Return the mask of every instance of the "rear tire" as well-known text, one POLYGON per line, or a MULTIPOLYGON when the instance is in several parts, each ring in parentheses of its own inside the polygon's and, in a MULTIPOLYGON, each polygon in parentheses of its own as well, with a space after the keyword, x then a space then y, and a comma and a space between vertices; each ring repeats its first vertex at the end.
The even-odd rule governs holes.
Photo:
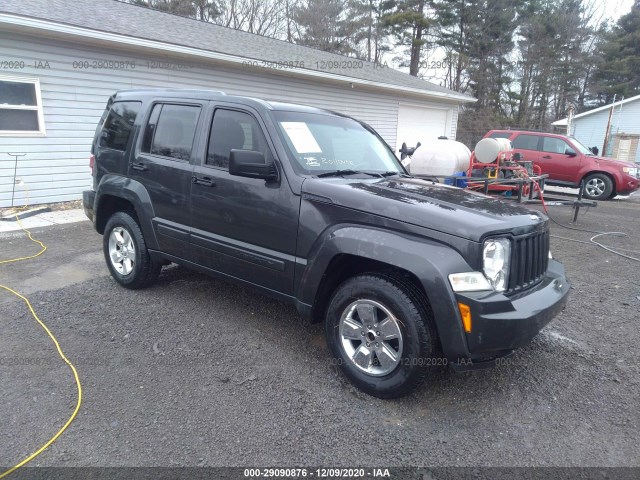
POLYGON ((125 212, 117 212, 110 217, 106 224, 103 239, 103 250, 106 262, 112 277, 122 286, 129 289, 142 289, 156 282, 162 268, 162 264, 153 260, 150 256, 141 230, 135 218, 125 212))
POLYGON ((325 331, 329 348, 341 370, 353 385, 370 395, 381 398, 395 398, 409 394, 423 383, 432 367, 439 363, 435 356, 437 349, 437 342, 427 305, 416 296, 416 291, 393 277, 377 274, 363 274, 348 279, 337 288, 329 303, 325 321, 325 331))
POLYGON ((613 192, 613 183, 610 177, 604 174, 596 173, 586 177, 584 181, 584 196, 589 199, 596 200, 605 200, 610 198, 613 192))

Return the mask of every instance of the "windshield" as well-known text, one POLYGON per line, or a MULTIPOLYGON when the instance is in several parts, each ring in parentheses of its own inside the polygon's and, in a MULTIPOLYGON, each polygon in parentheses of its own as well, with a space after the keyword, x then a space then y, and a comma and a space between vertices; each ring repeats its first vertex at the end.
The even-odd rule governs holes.
POLYGON ((296 163, 296 167, 304 173, 315 175, 338 170, 351 170, 361 172, 386 173, 404 173, 404 169, 388 146, 378 137, 353 119, 329 115, 293 112, 277 111, 274 113, 280 132, 296 163))
POLYGON ((580 153, 587 155, 593 155, 593 152, 582 144, 575 138, 574 137, 570 137, 571 140, 573 144, 580 153))

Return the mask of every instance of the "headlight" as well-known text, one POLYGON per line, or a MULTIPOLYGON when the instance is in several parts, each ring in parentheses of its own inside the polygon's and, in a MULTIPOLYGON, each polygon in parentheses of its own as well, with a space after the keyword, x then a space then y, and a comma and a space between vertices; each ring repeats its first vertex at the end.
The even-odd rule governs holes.
POLYGON ((623 167, 623 172, 636 177, 638 176, 638 168, 632 167, 623 167))
POLYGON ((485 241, 483 251, 483 272, 489 282, 495 291, 501 292, 507 290, 508 281, 510 254, 510 240, 503 238, 501 239, 492 239, 485 241))
POLYGON ((464 273, 458 273, 450 274, 448 277, 452 288, 454 292, 477 291, 492 290, 492 287, 484 275, 480 272, 466 272, 464 273))

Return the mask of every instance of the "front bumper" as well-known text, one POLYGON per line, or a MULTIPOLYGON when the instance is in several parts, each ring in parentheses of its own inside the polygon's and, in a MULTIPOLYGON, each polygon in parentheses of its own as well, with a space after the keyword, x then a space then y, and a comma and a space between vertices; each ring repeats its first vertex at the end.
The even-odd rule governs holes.
POLYGON ((469 354, 469 358, 460 362, 452 361, 455 370, 466 370, 490 366, 497 359, 511 354, 513 350, 528 343, 565 307, 571 285, 565 276, 564 267, 558 261, 550 260, 547 272, 539 284, 524 292, 510 296, 494 292, 468 292, 456 294, 457 301, 467 305, 471 308, 472 324, 471 332, 465 334, 469 354))
POLYGON ((625 174, 622 178, 622 182, 621 185, 617 186, 616 193, 624 195, 632 193, 639 189, 640 189, 640 178, 625 174))
POLYGON ((85 215, 95 224, 95 220, 94 205, 96 192, 92 190, 84 190, 83 193, 83 207, 85 215))

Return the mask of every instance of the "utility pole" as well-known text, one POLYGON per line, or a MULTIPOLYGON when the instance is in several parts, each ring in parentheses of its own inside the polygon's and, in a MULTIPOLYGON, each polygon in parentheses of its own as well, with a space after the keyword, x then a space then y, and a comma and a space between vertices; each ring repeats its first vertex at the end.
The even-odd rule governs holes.
POLYGON ((568 109, 567 126, 567 130, 566 132, 567 136, 572 136, 572 126, 574 114, 575 107, 574 107, 573 103, 570 103, 568 109))
POLYGON ((610 131, 612 117, 615 107, 615 105, 616 95, 614 94, 613 102, 610 109, 609 115, 603 143, 602 152, 602 156, 606 156, 606 148, 608 143, 608 139, 610 131))

